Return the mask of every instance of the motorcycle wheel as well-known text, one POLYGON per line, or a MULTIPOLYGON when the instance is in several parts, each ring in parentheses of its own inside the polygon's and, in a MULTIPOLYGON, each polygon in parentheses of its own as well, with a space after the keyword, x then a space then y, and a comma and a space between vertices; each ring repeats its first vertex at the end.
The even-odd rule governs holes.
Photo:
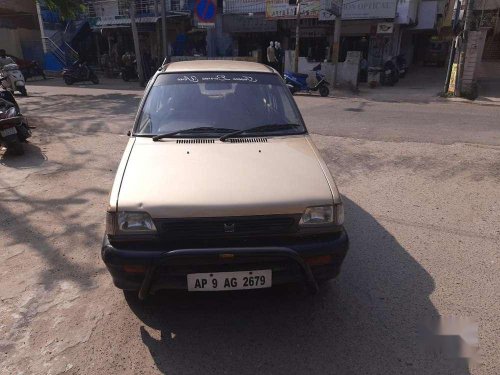
POLYGON ((129 80, 128 74, 124 73, 122 73, 122 77, 123 81, 128 82, 129 80))
POLYGON ((99 80, 97 76, 94 75, 91 79, 91 82, 94 84, 99 84, 99 80))
POLYGON ((74 82, 72 78, 68 76, 64 76, 64 82, 68 85, 72 85, 74 82))
POLYGON ((25 86, 21 86, 20 88, 19 86, 19 90, 22 96, 28 96, 26 87, 25 86))
POLYGON ((323 85, 319 87, 319 92, 322 97, 327 97, 329 94, 329 90, 327 86, 323 85))

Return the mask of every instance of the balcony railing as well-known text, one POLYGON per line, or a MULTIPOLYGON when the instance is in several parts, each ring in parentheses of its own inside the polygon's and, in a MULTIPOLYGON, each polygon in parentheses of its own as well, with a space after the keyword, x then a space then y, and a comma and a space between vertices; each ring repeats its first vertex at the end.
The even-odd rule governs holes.
MULTIPOLYGON (((129 17, 130 1, 128 0, 86 0, 86 16, 90 18, 99 17, 109 18, 112 17, 129 17)), ((161 16, 161 0, 135 0, 136 17, 142 17, 161 16)), ((163 0, 165 3, 167 11, 188 11, 188 0, 163 0)))

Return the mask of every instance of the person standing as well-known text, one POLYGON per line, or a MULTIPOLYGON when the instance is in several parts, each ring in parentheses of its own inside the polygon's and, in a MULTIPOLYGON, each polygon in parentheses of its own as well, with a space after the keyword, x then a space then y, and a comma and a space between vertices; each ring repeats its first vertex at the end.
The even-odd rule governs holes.
POLYGON ((279 42, 275 41, 274 46, 275 44, 275 50, 277 63, 276 64, 276 69, 280 74, 281 76, 283 73, 282 65, 283 59, 283 51, 279 42))
POLYGON ((267 49, 266 53, 267 57, 267 61, 268 65, 274 68, 276 67, 277 60, 276 57, 276 52, 273 41, 271 41, 267 49))

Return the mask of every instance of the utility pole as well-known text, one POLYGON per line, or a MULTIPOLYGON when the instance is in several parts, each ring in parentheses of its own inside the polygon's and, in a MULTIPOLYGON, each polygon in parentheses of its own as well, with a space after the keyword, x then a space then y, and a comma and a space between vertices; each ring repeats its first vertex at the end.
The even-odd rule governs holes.
POLYGON ((339 52, 340 46, 341 22, 341 10, 344 1, 340 0, 340 11, 335 14, 333 42, 332 61, 334 63, 333 78, 333 85, 337 85, 338 69, 339 52))
POLYGON ((294 72, 298 74, 299 57, 299 53, 300 53, 299 49, 300 29, 300 6, 301 0, 297 0, 296 11, 296 41, 295 46, 294 67, 294 72))
POLYGON ((166 10, 166 0, 160 0, 161 2, 162 27, 162 46, 163 58, 161 62, 160 61, 161 65, 163 63, 163 59, 168 58, 169 50, 168 52, 167 33, 166 10))
POLYGON ((458 78, 458 83, 457 88, 458 86, 459 95, 463 94, 462 93, 462 81, 466 56, 469 35, 469 31, 471 31, 473 19, 474 0, 466 0, 466 9, 464 26, 463 35, 463 40, 460 51, 459 60, 458 71, 459 69, 458 78))
POLYGON ((144 77, 142 63, 142 58, 140 49, 139 42, 137 27, 135 17, 136 10, 135 9, 135 0, 130 1, 130 10, 129 8, 131 24, 132 33, 136 58, 137 71, 139 79, 140 86, 144 86, 144 77))
POLYGON ((44 54, 47 53, 47 48, 45 39, 45 35, 43 21, 41 13, 40 4, 38 0, 36 1, 36 5, 38 20, 40 28, 41 38, 42 42, 42 46, 44 54))

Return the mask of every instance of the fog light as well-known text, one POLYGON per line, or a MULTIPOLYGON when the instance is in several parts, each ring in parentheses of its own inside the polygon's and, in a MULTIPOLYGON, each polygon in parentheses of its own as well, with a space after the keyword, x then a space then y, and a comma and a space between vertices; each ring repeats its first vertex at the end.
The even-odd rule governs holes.
POLYGON ((316 266, 329 264, 333 261, 333 257, 330 255, 321 255, 323 256, 318 256, 306 258, 305 261, 309 266, 316 266))
POLYGON ((142 265, 124 265, 123 268, 125 272, 130 273, 145 273, 146 269, 146 267, 142 265))

